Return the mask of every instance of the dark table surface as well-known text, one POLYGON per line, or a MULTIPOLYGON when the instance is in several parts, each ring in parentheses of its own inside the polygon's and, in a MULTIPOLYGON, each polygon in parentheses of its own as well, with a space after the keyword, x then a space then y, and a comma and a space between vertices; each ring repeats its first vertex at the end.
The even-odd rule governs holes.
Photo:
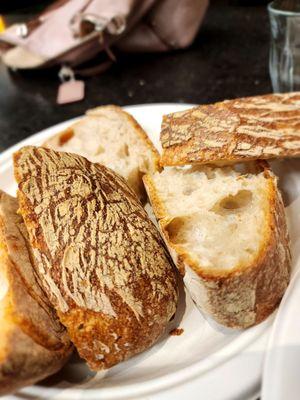
MULTIPOLYGON (((189 49, 166 54, 126 55, 119 55, 117 63, 104 74, 90 78, 86 82, 86 96, 84 101, 62 106, 55 105, 58 83, 57 70, 53 70, 25 73, 10 73, 0 62, 0 151, 32 134, 52 125, 82 114, 87 109, 98 105, 112 103, 120 105, 165 102, 207 103, 229 98, 267 93, 271 91, 268 69, 269 34, 269 24, 265 5, 251 6, 236 5, 236 2, 212 2, 204 22, 194 43, 189 49)), ((28 10, 17 10, 3 13, 8 21, 21 21, 28 16, 28 10)))

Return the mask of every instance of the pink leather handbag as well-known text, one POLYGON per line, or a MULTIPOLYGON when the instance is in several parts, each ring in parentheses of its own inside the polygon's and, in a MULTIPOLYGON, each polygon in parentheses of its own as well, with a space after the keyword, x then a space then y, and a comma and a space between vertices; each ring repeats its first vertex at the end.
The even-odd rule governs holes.
POLYGON ((58 90, 57 103, 64 104, 84 99, 84 81, 74 79, 76 75, 87 76, 103 72, 116 60, 112 48, 127 52, 161 52, 186 47, 191 44, 198 30, 208 5, 208 0, 58 0, 40 15, 27 23, 17 24, 10 27, 0 36, 0 49, 2 61, 11 69, 30 69, 48 67, 55 65, 61 65, 59 76, 61 83, 58 90), (81 65, 95 57, 98 53, 102 53, 101 61, 97 60, 97 64, 87 67, 81 65))
POLYGON ((3 61, 7 66, 17 69, 23 69, 45 67, 57 64, 66 64, 70 66, 77 66, 93 58, 97 53, 104 51, 110 60, 114 58, 111 48, 116 48, 128 52, 161 52, 186 47, 191 44, 198 30, 208 5, 208 0, 58 0, 35 19, 26 24, 17 24, 10 27, 0 36, 0 46, 3 61))

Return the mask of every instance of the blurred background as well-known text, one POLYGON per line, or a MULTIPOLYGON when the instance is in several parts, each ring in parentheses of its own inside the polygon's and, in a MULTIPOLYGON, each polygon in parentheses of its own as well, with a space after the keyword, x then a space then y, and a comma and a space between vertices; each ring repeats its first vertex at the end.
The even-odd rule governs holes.
MULTIPOLYGON (((194 42, 189 48, 166 53, 136 54, 123 54, 116 52, 117 62, 105 72, 86 79, 86 95, 83 101, 64 105, 56 105, 56 99, 59 82, 57 77, 58 67, 45 70, 38 70, 23 72, 10 72, 0 61, 0 151, 28 136, 54 124, 82 114, 89 108, 99 105, 112 103, 122 105, 164 102, 187 103, 207 103, 225 99, 267 93, 272 91, 268 67, 270 34, 269 21, 266 6, 268 1, 242 0, 211 0, 207 13, 194 42)), ((26 21, 49 5, 51 1, 0 0, 0 14, 7 26, 13 23, 26 21)))

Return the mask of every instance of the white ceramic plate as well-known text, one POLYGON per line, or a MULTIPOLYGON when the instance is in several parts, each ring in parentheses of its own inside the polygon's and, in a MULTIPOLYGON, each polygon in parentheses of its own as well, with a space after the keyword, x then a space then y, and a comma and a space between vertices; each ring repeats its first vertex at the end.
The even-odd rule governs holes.
POLYGON ((300 214, 298 210, 300 209, 300 197, 296 196, 300 192, 299 185, 299 162, 295 160, 289 162, 290 171, 288 175, 290 182, 286 183, 288 187, 292 186, 294 193, 293 207, 289 208, 290 233, 293 238, 292 255, 294 262, 294 267, 291 282, 282 300, 272 328, 267 349, 263 372, 262 400, 298 400, 300 397, 300 382, 299 378, 300 358, 300 326, 299 311, 300 289, 300 262, 299 258, 300 250, 300 214))
MULTIPOLYGON (((145 400, 176 400, 185 396, 190 400, 202 398, 206 400, 244 399, 252 397, 259 388, 260 375, 267 335, 273 320, 272 316, 262 324, 244 331, 234 331, 220 327, 206 320, 193 304, 188 294, 182 288, 180 303, 175 319, 170 325, 170 330, 177 325, 185 330, 181 336, 167 335, 149 350, 103 373, 94 374, 90 372, 84 363, 74 357, 59 374, 37 385, 23 389, 18 395, 7 397, 11 399, 23 398, 30 399, 93 399, 102 400, 139 398, 145 400)), ((39 145, 47 138, 64 129, 75 120, 72 120, 47 129, 23 141, 0 155, 0 187, 11 194, 15 193, 16 187, 14 183, 11 156, 14 151, 25 145, 39 145)), ((155 145, 159 147, 159 134, 162 114, 186 109, 188 105, 157 104, 153 105, 130 106, 126 108, 142 125, 155 145)))
POLYGON ((263 371, 262 400, 298 400, 300 397, 300 383, 299 378, 300 356, 300 327, 299 310, 300 288, 300 270, 298 269, 297 273, 294 277, 285 295, 273 326, 268 345, 266 357, 263 371))

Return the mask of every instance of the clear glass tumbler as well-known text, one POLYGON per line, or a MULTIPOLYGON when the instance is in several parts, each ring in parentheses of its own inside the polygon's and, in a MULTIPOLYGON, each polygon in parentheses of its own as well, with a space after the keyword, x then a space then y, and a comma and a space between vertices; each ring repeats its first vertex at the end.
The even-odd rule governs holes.
POLYGON ((269 66, 271 79, 274 92, 287 92, 300 90, 300 17, 299 0, 297 0, 298 5, 290 8, 283 7, 284 1, 275 0, 268 5, 268 10, 270 19, 271 31, 271 44, 269 66))

